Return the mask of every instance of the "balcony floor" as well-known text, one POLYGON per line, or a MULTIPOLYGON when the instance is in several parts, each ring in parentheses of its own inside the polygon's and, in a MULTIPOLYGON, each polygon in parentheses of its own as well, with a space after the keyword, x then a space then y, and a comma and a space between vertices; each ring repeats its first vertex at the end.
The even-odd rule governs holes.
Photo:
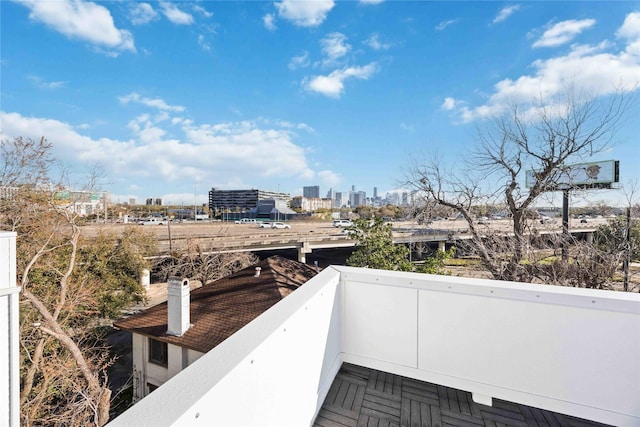
POLYGON ((514 426, 604 426, 598 423, 548 411, 495 399, 491 407, 474 403, 470 393, 345 363, 336 377, 313 426, 324 427, 355 426, 359 427, 426 426, 485 426, 489 427, 514 426))

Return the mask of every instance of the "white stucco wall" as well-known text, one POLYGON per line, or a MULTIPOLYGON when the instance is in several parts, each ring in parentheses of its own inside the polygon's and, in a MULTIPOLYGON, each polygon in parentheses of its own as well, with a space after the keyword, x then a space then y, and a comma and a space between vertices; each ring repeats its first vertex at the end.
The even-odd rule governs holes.
POLYGON ((19 329, 18 325, 19 289, 16 285, 16 232, 0 232, 0 426, 19 427, 19 329))
POLYGON ((159 387, 182 370, 193 363, 200 358, 203 354, 194 350, 186 349, 170 344, 167 345, 168 357, 167 367, 149 362, 149 338, 145 336, 133 333, 132 336, 132 348, 134 397, 134 401, 137 401, 148 395, 147 382, 159 387))

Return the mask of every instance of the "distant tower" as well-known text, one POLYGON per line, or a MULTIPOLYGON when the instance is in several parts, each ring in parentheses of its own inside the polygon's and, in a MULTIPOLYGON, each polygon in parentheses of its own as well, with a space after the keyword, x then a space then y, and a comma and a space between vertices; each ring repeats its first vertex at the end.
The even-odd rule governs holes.
POLYGON ((320 196, 320 188, 317 184, 316 186, 307 186, 303 187, 303 197, 308 198, 319 198, 320 196))
POLYGON ((333 200, 335 196, 334 194, 334 190, 331 188, 330 188, 326 195, 326 198, 333 200))
POLYGON ((375 200, 378 196, 377 191, 377 187, 373 187, 373 197, 375 200))
POLYGON ((355 192, 355 185, 352 185, 351 191, 354 192, 355 192))

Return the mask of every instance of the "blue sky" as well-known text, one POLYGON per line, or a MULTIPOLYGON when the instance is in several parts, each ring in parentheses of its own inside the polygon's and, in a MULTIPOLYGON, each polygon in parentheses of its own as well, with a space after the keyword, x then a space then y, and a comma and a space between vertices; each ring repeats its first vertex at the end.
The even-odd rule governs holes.
MULTIPOLYGON (((541 94, 552 100, 570 82, 578 89, 605 98, 618 88, 638 98, 640 83, 640 2, 402 2, 398 1, 166 2, 25 0, 1 2, 0 120, 2 136, 46 137, 54 146, 54 154, 80 181, 83 172, 98 164, 104 172, 101 187, 111 193, 113 202, 158 197, 175 204, 206 201, 209 188, 257 188, 300 195, 304 185, 320 185, 323 196, 327 190, 348 191, 353 185, 371 195, 374 185, 380 194, 400 187, 404 168, 415 159, 437 152, 445 165, 462 167, 461 157, 477 146, 476 130, 514 98, 526 102, 541 94)), ((640 178, 640 102, 636 101, 612 149, 586 161, 620 159, 622 182, 640 178)), ((600 191, 594 199, 617 201, 622 197, 618 191, 600 191)))

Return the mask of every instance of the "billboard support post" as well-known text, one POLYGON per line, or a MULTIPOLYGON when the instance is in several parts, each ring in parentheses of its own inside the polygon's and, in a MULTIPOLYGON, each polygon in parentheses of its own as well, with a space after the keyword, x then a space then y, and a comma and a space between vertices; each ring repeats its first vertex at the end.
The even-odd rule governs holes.
POLYGON ((569 189, 563 189, 563 198, 562 221, 563 232, 562 247, 562 260, 567 262, 568 258, 569 230, 569 189))

